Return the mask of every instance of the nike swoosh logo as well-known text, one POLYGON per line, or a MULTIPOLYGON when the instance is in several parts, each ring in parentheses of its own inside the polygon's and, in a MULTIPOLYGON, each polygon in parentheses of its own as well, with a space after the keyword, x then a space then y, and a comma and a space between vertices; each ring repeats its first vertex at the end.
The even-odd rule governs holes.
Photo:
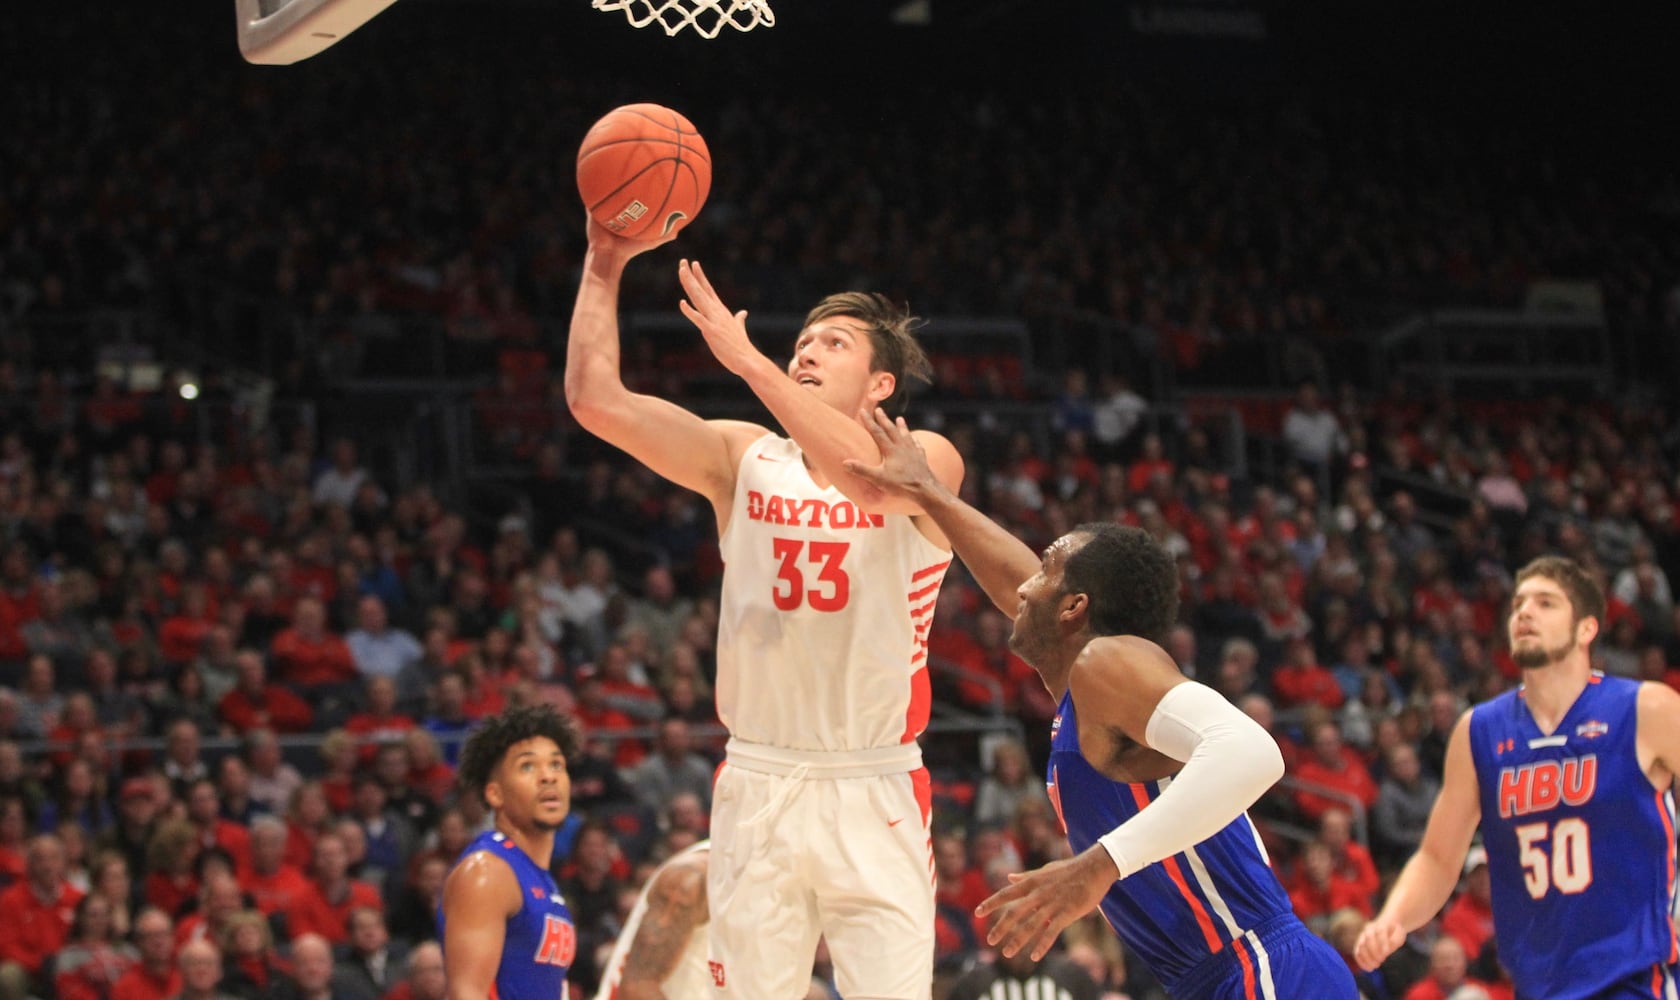
POLYGON ((903 817, 890 821, 887 825, 890 827, 894 827, 903 822, 903 817))
POLYGON ((759 460, 772 462, 779 461, 776 458, 762 454, 758 454, 754 456, 759 460))

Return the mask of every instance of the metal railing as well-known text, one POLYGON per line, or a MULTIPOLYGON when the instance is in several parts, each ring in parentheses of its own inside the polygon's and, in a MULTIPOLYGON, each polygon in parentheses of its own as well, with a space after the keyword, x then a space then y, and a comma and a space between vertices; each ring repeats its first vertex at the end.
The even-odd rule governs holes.
MULTIPOLYGON (((1024 735, 1020 720, 995 712, 988 716, 959 711, 944 711, 929 720, 921 740, 1000 733, 1019 739, 1024 735)), ((319 770, 321 746, 329 734, 325 731, 299 734, 282 734, 275 737, 285 760, 306 775, 319 770)), ((588 733, 589 741, 602 743, 610 760, 619 744, 628 741, 652 743, 658 735, 658 724, 648 724, 620 729, 594 729, 588 733)), ((113 762, 134 751, 161 757, 167 746, 163 737, 126 736, 106 739, 104 747, 113 762)), ((244 748, 243 737, 212 734, 200 738, 201 756, 210 765, 227 755, 240 753, 244 748)), ((25 760, 43 759, 52 754, 75 753, 74 743, 51 740, 31 740, 17 743, 25 760)), ((697 745, 721 745, 730 734, 721 724, 691 724, 690 733, 697 745)), ((450 758, 466 738, 466 734, 433 733, 441 750, 450 758)))
POLYGON ((1585 387, 1600 395, 1609 392, 1614 382, 1614 358, 1607 327, 1603 316, 1524 310, 1460 309, 1423 312, 1403 320, 1378 338, 1374 370, 1382 381, 1395 376, 1425 380, 1457 391, 1497 389, 1513 395, 1529 395, 1548 388, 1585 387))
MULTIPOLYGON (((1348 812, 1352 820, 1352 837, 1363 846, 1369 847, 1369 833, 1367 812, 1362 802, 1355 796, 1321 784, 1304 780, 1292 775, 1285 775, 1276 783, 1275 788, 1293 792, 1303 792, 1334 801, 1348 812)), ((1290 823, 1268 819, 1268 825, 1277 832, 1288 839, 1303 843, 1316 839, 1317 834, 1315 830, 1290 823)))

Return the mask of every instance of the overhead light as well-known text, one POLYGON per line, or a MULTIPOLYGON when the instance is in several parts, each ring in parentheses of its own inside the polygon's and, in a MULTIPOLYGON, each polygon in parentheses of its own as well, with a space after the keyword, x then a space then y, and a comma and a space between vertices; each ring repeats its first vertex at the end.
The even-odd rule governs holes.
POLYGON ((932 5, 931 0, 909 0, 892 11, 889 16, 891 22, 896 24, 905 25, 926 26, 932 24, 932 5))

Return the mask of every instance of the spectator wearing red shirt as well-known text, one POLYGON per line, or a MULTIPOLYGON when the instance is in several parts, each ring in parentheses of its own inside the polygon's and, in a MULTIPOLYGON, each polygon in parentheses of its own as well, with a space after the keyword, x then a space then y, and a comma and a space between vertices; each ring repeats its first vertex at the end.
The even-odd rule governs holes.
POLYGON ((369 675, 364 683, 365 709, 352 715, 345 721, 344 729, 355 737, 359 748, 359 758, 363 764, 371 764, 380 745, 405 740, 407 733, 418 725, 413 718, 397 711, 398 689, 393 677, 382 675, 369 675))
POLYGON ((243 888, 250 894, 258 910, 266 915, 289 910, 309 889, 309 881, 299 869, 285 861, 289 828, 284 820, 271 816, 257 816, 250 825, 251 868, 241 880, 243 888))
POLYGON ((441 806, 452 793, 455 783, 455 769, 443 760, 437 739, 431 732, 423 729, 416 729, 409 732, 406 739, 409 752, 410 766, 409 787, 428 797, 435 805, 441 806))
POLYGON ((345 813, 350 807, 353 796, 353 783, 358 764, 357 750, 354 738, 345 729, 334 729, 325 735, 318 750, 323 766, 323 773, 318 783, 334 813, 345 813))
POLYGON ((1251 508, 1248 513, 1237 519, 1233 526, 1239 549, 1246 549, 1250 543, 1262 539, 1283 542, 1293 541, 1296 536, 1296 525, 1285 518, 1278 502, 1277 494, 1271 487, 1262 485, 1255 489, 1251 508))
POLYGON ((1415 623, 1426 624, 1432 621, 1449 622, 1460 606, 1469 607, 1469 603, 1460 592, 1447 570, 1442 557, 1433 550, 1418 554, 1414 567, 1414 572, 1418 581, 1412 592, 1412 616, 1415 623))
POLYGON ((287 933, 294 942, 303 934, 318 934, 333 944, 345 944, 349 941, 348 922, 351 911, 361 907, 369 907, 383 912, 383 904, 377 889, 367 882, 351 879, 348 874, 348 850, 342 836, 334 831, 325 831, 316 838, 312 876, 308 887, 286 912, 287 933))
POLYGON ((21 661, 27 657, 29 650, 21 635, 21 626, 39 615, 39 592, 29 568, 29 553, 23 544, 12 544, 0 556, 0 661, 21 661))
POLYGON ((199 849, 219 848, 227 853, 233 860, 236 872, 243 874, 250 869, 250 853, 249 832, 243 825, 227 820, 220 815, 220 797, 215 783, 207 778, 192 782, 186 797, 187 818, 193 825, 199 849))
POLYGON ((66 855, 63 843, 54 833, 38 835, 29 842, 25 859, 25 878, 0 892, 0 995, 21 997, 29 994, 48 995, 47 984, 40 981, 44 962, 64 945, 74 918, 75 908, 84 894, 66 882, 66 855))
POLYGON ((239 881, 233 876, 221 871, 207 872, 199 894, 197 910, 179 920, 174 931, 177 948, 193 941, 204 940, 214 944, 220 940, 229 918, 245 908, 245 895, 239 881))
POLYGON ((608 704, 643 724, 655 722, 665 714, 664 707, 657 692, 645 682, 645 677, 632 674, 632 659, 629 647, 621 642, 613 642, 607 646, 600 657, 599 670, 604 695, 608 704))
MULTIPOLYGON (((65 697, 62 710, 56 723, 46 735, 50 742, 68 744, 68 749, 53 752, 49 757, 56 768, 62 769, 68 765, 81 741, 91 734, 95 740, 103 742, 103 732, 98 723, 97 711, 91 695, 83 691, 75 691, 65 697)), ((98 833, 97 828, 89 833, 98 833)))
MULTIPOLYGON (((1294 773, 1300 782, 1321 786, 1354 798, 1367 810, 1375 804, 1378 788, 1359 754, 1344 744, 1338 726, 1332 721, 1320 721, 1309 730, 1308 753, 1301 756, 1294 773)), ((1347 806, 1341 799, 1334 799, 1303 788, 1295 793, 1296 806, 1305 817, 1316 824, 1329 809, 1347 806)))
MULTIPOLYGON (((576 716, 588 732, 602 734, 623 734, 635 729, 635 723, 630 717, 610 705, 606 698, 602 678, 591 669, 586 673, 581 671, 577 685, 577 702, 576 716)), ((620 768, 635 766, 645 755, 645 750, 637 740, 622 737, 616 740, 614 764, 620 768)))
POLYGON ((291 591, 303 597, 307 596, 325 603, 331 603, 337 595, 337 581, 335 568, 329 558, 323 540, 319 534, 310 534, 298 540, 295 546, 295 557, 287 568, 288 578, 285 582, 291 591))
POLYGON ((143 883, 144 898, 147 904, 157 907, 167 915, 176 914, 197 892, 199 886, 194 867, 200 850, 196 826, 183 819, 161 822, 148 843, 146 854, 146 876, 143 883))
POLYGON ((166 1000, 180 992, 180 977, 174 961, 175 946, 173 924, 168 915, 156 907, 147 907, 135 918, 134 935, 141 959, 117 980, 111 991, 109 1000, 166 1000))
MULTIPOLYGON (((980 610, 976 620, 976 633, 981 652, 981 664, 989 680, 1000 686, 1003 707, 1006 714, 1023 716, 1028 721, 1048 722, 1055 715, 1056 703, 1049 695, 1036 671, 1016 654, 1009 646, 1011 624, 1008 618, 990 607, 980 610)), ((992 700, 989 686, 982 691, 971 691, 971 696, 984 695, 988 709, 992 700)))
POLYGON ((1430 950, 1430 965, 1428 975, 1413 985, 1404 995, 1403 1000, 1452 1000, 1463 995, 1458 992, 1467 987, 1481 990, 1484 997, 1493 995, 1487 985, 1468 977, 1468 962, 1462 946, 1455 937, 1443 934, 1436 941, 1430 950))
POLYGON ((277 679, 287 684, 324 695, 339 695, 345 685, 356 683, 357 675, 349 648, 341 637, 327 629, 324 605, 318 600, 312 597, 299 599, 293 612, 292 625, 275 636, 269 647, 277 679))
POLYGON ((268 681, 266 666, 260 653, 252 649, 243 649, 236 654, 235 663, 237 677, 236 686, 221 699, 218 708, 219 719, 238 733, 260 728, 273 730, 279 733, 300 733, 309 731, 315 714, 308 703, 285 687, 268 681))
POLYGON ((1350 814, 1342 808, 1333 808, 1324 812, 1320 820, 1317 840, 1330 850, 1335 871, 1339 877, 1357 886, 1365 895, 1367 905, 1363 912, 1368 917, 1372 915, 1370 904, 1381 887, 1380 877, 1369 850, 1362 844, 1352 838, 1352 820, 1350 814))
POLYGON ((506 706, 506 699, 497 674, 488 665, 483 654, 475 649, 462 657, 455 667, 465 681, 462 708, 467 717, 475 721, 482 720, 501 713, 506 706))
POLYGON ((181 605, 175 614, 165 619, 158 629, 159 650, 165 662, 178 667, 191 663, 199 654, 204 644, 205 637, 218 620, 218 613, 202 583, 195 581, 183 585, 181 592, 181 605))
MULTIPOLYGON (((18 795, 9 791, 0 795, 0 887, 23 880, 27 870, 25 856, 27 851, 28 819, 24 800, 18 795)), ((16 752, 15 744, 6 744, 4 752, 16 752)))
POLYGON ((1315 840, 1304 845, 1296 865, 1296 875, 1291 881, 1289 893, 1294 912, 1316 933, 1323 934, 1327 929, 1331 915, 1344 908, 1355 909, 1368 918, 1372 912, 1372 900, 1359 886, 1337 874, 1330 849, 1315 840))
POLYGON ((307 780, 293 792, 286 815, 287 836, 284 858, 285 862, 306 873, 313 865, 315 841, 321 833, 331 828, 333 821, 333 811, 326 793, 319 781, 307 780))
POLYGON ((1334 674, 1319 664, 1311 642, 1305 638, 1299 637, 1290 640, 1287 646, 1284 661, 1272 674, 1271 683, 1279 705, 1285 708, 1294 708, 1315 704, 1331 710, 1339 709, 1344 701, 1344 694, 1334 674))
POLYGON ((955 923, 944 936, 948 939, 940 942, 941 957, 946 957, 958 948, 970 950, 978 947, 980 929, 973 913, 979 903, 992 893, 982 873, 970 864, 966 845, 961 835, 946 833, 934 836, 933 844, 936 884, 936 901, 939 905, 941 920, 955 923))
POLYGON ((1140 456, 1128 467, 1126 488, 1134 496, 1145 494, 1154 478, 1160 476, 1171 482, 1175 471, 1173 463, 1165 457, 1163 441, 1158 433, 1150 432, 1143 437, 1140 456))
POLYGON ((1479 845, 1469 849, 1464 865, 1463 889, 1449 905, 1442 916, 1440 930, 1458 940, 1471 960, 1475 960, 1492 937, 1494 929, 1491 890, 1486 851, 1479 845))

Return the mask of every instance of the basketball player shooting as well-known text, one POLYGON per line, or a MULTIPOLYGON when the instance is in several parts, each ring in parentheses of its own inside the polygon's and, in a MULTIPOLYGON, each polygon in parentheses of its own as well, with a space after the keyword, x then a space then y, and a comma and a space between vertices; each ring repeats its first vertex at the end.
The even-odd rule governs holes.
POLYGON ((850 461, 847 468, 889 494, 915 503, 939 524, 994 604, 1015 622, 1009 646, 1036 669, 1059 705, 1053 727, 1047 788, 1076 857, 1022 875, 978 906, 977 915, 990 918, 987 941, 1007 956, 1044 957, 1063 928, 1098 906, 1117 932, 1179 1000, 1244 998, 1353 1000, 1358 992, 1342 958, 1297 919, 1245 811, 1283 772, 1281 753, 1269 734, 1215 692, 1185 678, 1158 643, 1176 619, 1179 576, 1171 558, 1146 532, 1109 522, 1082 525, 1053 542, 1040 558, 995 521, 961 500, 932 474, 916 439, 879 409, 860 416, 874 434, 883 462, 873 467, 850 461))
POLYGON ((1570 559, 1545 555, 1519 570, 1507 624, 1511 655, 1522 671, 1522 686, 1463 712, 1449 739, 1443 780, 1418 851, 1401 872, 1382 910, 1358 937, 1354 958, 1373 970, 1443 907, 1455 886, 1477 826, 1487 855, 1497 953, 1520 997, 1671 998, 1676 997, 1678 944, 1670 913, 1675 889, 1674 805, 1671 790, 1680 761, 1680 694, 1663 684, 1602 675, 1593 669, 1590 648, 1605 617, 1606 599, 1595 578, 1570 559))
MULTIPOLYGON (((621 378, 617 309, 621 277, 628 262, 658 241, 630 242, 590 219, 588 252, 571 325, 565 380, 567 403, 583 428, 624 450, 667 479, 705 495, 717 516, 724 562, 718 647, 717 708, 732 737, 714 791, 709 879, 711 981, 721 996, 783 1000, 806 993, 817 939, 826 936, 841 993, 850 1000, 914 1000, 931 996, 934 923, 928 780, 916 739, 926 724, 930 702, 924 637, 950 553, 945 536, 914 502, 887 496, 844 467, 846 459, 880 459, 870 432, 854 417, 863 407, 899 407, 912 377, 925 377, 931 366, 911 333, 912 318, 879 295, 851 292, 829 296, 810 311, 785 370, 757 350, 747 337, 746 316, 725 306, 697 263, 683 261, 677 274, 687 298, 681 307, 722 365, 742 379, 781 425, 786 437, 754 423, 704 419, 669 401, 628 391, 621 378)), ((963 475, 961 458, 945 437, 921 430, 915 434, 941 484, 956 491, 963 475)))

